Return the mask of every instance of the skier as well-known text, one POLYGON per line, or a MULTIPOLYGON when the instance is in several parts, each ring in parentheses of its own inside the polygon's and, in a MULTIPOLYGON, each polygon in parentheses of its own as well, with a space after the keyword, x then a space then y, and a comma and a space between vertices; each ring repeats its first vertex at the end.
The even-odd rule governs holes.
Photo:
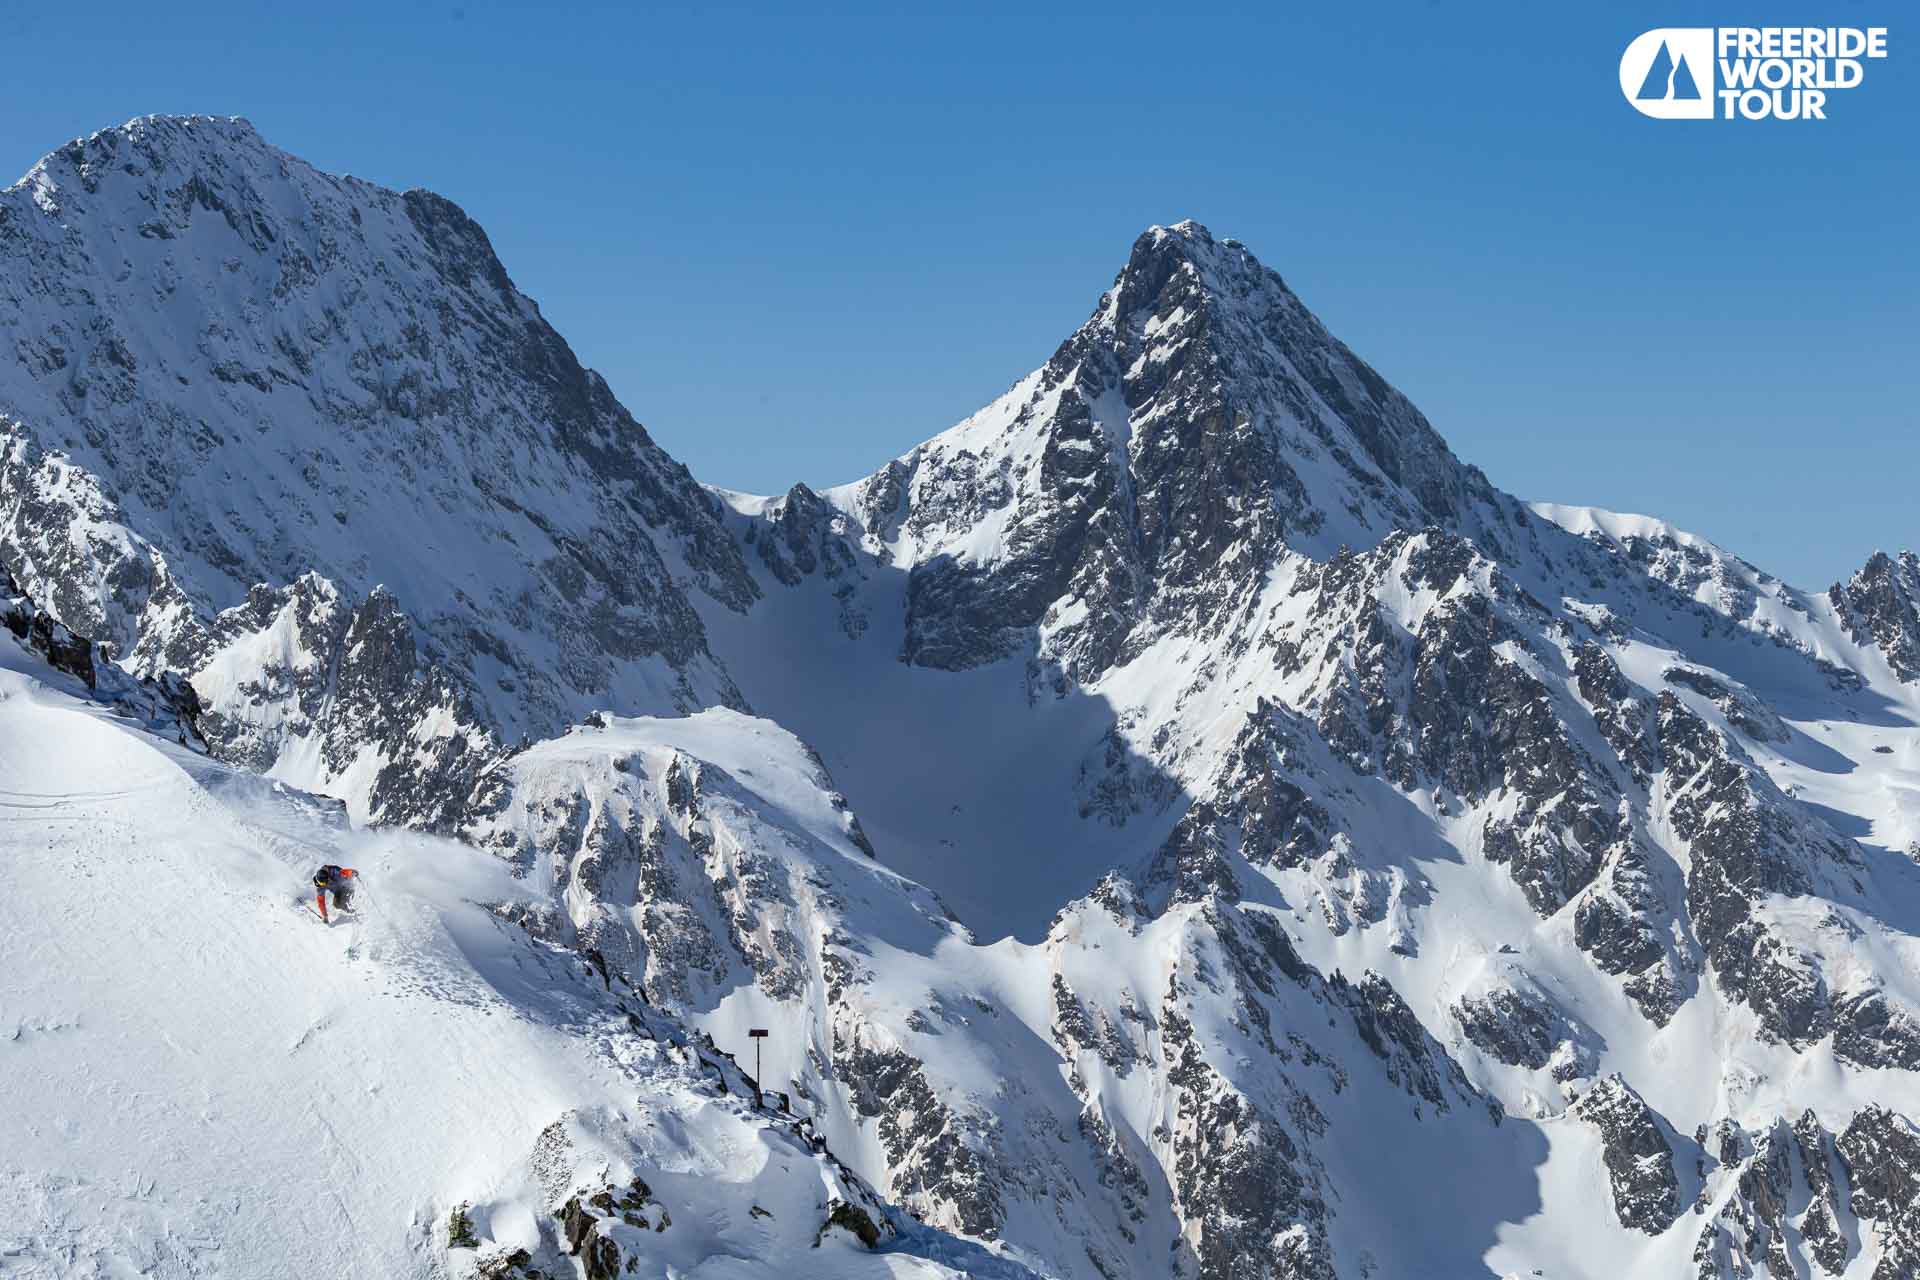
POLYGON ((327 905, 327 893, 331 891, 336 909, 349 910, 357 876, 355 869, 328 864, 321 867, 314 873, 313 882, 316 888, 316 905, 323 922, 330 922, 327 905))

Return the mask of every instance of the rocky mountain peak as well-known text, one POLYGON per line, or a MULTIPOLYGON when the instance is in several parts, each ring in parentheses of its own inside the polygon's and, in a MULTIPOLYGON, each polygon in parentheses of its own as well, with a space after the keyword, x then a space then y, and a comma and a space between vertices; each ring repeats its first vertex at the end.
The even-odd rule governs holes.
MULTIPOLYGON (((1804 1251, 1828 1274, 1911 1274, 1916 1131, 1902 1113, 1857 1108, 1870 1088, 1909 1114, 1920 1032, 1912 970, 1914 686, 1886 669, 1920 671, 1920 561, 1879 555, 1823 603, 1654 518, 1512 503, 1243 246, 1192 222, 1148 229, 1084 326, 999 401, 855 485, 765 498, 700 490, 517 291, 482 229, 448 199, 320 174, 235 121, 153 117, 63 148, 0 200, 0 676, 50 682, 239 768, 338 796, 351 820, 446 831, 499 855, 519 886, 491 917, 549 978, 564 969, 641 1021, 549 1027, 627 1054, 654 1020, 687 1019, 715 1054, 769 1025, 765 1084, 802 1103, 815 1154, 829 1141, 929 1224, 994 1239, 1064 1280, 1255 1280, 1573 1270, 1610 1256, 1645 1274, 1805 1276, 1804 1251)), ((681 1240, 647 1204, 562 1182, 541 1190, 575 1255, 602 1228, 681 1240)), ((24 798, 41 707, 0 687, 10 796, 24 798)), ((468 1239, 507 1217, 438 1184, 468 1239)), ((214 800, 150 790, 142 801, 209 816, 214 800)), ((746 1222, 801 1222, 784 1204, 740 1206, 746 1222)), ((7 870, 54 846, 35 833, 7 870)))
POLYGON ((1152 636, 1192 631, 1245 607, 1283 555, 1327 559, 1342 547, 1371 548, 1396 530, 1438 526, 1497 551, 1519 507, 1454 455, 1413 405, 1327 331, 1282 279, 1242 245, 1191 220, 1147 229, 1086 323, 1043 366, 982 412, 841 494, 835 504, 862 523, 868 550, 910 572, 908 629, 901 655, 912 664, 958 670, 1001 659, 1037 640, 1037 666, 1061 690, 1126 661, 1152 636))
POLYGON ((1856 642, 1879 647, 1895 676, 1904 681, 1920 680, 1920 557, 1912 551, 1904 551, 1896 558, 1878 550, 1848 582, 1832 586, 1828 597, 1856 642))
POLYGON ((1251 260, 1251 256, 1237 240, 1216 241, 1207 227, 1189 218, 1168 226, 1150 226, 1135 240, 1126 265, 1116 278, 1113 296, 1117 312, 1122 316, 1157 308, 1159 296, 1183 274, 1204 288, 1221 284, 1237 259, 1251 260))
MULTIPOLYGON (((689 590, 740 610, 756 589, 709 496, 662 450, 513 283, 484 230, 450 199, 324 173, 269 144, 243 119, 153 116, 62 146, 0 197, 0 559, 61 622, 125 655, 141 673, 178 668, 203 683, 213 720, 256 755, 285 746, 284 688, 215 687, 205 665, 246 640, 238 610, 263 586, 277 592, 313 574, 337 587, 351 612, 383 586, 382 611, 404 617, 417 653, 395 647, 381 679, 398 680, 413 658, 436 673, 433 707, 460 705, 504 741, 551 732, 600 705, 669 712, 740 701, 710 653, 689 590)), ((326 629, 302 633, 301 670, 337 636, 326 629)), ((310 758, 346 759, 367 743, 342 741, 310 758)))
POLYGON ((294 159, 268 145, 246 118, 205 115, 155 115, 142 116, 72 141, 38 161, 15 186, 31 188, 50 197, 61 191, 97 192, 103 180, 115 172, 137 179, 170 171, 215 171, 229 169, 240 154, 249 153, 283 162, 294 159))

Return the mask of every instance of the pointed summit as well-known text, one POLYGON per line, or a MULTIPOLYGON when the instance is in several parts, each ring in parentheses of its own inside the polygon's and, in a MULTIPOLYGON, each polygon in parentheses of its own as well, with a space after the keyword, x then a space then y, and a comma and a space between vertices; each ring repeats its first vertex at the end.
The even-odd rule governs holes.
MULTIPOLYGON (((687 564, 694 587, 741 608, 753 595, 745 564, 687 471, 662 451, 514 284, 482 229, 447 198, 325 173, 272 145, 239 117, 145 116, 61 146, 0 196, 0 302, 11 327, 0 369, 0 489, 26 496, 24 515, 0 527, 0 558, 45 598, 62 623, 142 660, 196 673, 231 629, 220 616, 314 572, 355 602, 382 586, 412 620, 419 654, 459 684, 488 726, 506 739, 549 730, 602 706, 672 712, 739 700, 712 656, 677 566, 687 564), (106 531, 75 556, 58 530, 75 519, 106 531)), ((213 708, 238 734, 250 717, 272 718, 236 695, 213 708)))
POLYGON ((1237 240, 1217 241, 1205 225, 1188 218, 1169 226, 1154 225, 1135 240, 1127 263, 1115 280, 1115 298, 1121 315, 1134 312, 1149 304, 1174 278, 1182 264, 1189 264, 1197 283, 1217 286, 1224 270, 1230 270, 1235 260, 1253 261, 1251 256, 1237 240))
POLYGON ((1415 407, 1325 329, 1283 280, 1236 240, 1217 238, 1197 220, 1143 231, 1091 317, 1036 371, 995 404, 864 482, 852 499, 874 549, 913 569, 903 656, 912 663, 956 670, 1016 653, 1040 627, 1040 650, 1069 683, 1089 680, 1165 630, 1187 628, 1244 603, 1287 552, 1324 558, 1343 546, 1371 547, 1394 530, 1438 525, 1482 536, 1505 525, 1506 499, 1453 456, 1415 407))

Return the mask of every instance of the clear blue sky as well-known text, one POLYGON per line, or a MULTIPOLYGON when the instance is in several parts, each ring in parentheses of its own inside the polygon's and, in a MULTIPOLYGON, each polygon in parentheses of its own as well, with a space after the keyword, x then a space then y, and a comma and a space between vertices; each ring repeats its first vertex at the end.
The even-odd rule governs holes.
POLYGON ((13 175, 68 138, 151 111, 245 114, 274 142, 328 169, 449 195, 487 226, 511 274, 660 440, 705 480, 760 492, 853 479, 967 414, 1036 365, 1086 316, 1144 226, 1191 216, 1250 244, 1344 338, 1420 404, 1457 451, 1518 495, 1662 514, 1805 586, 1825 586, 1879 547, 1920 546, 1920 90, 1920 24, 1895 3, 1262 5, 1204 15, 1108 3, 1037 17, 995 7, 872 9, 803 16, 773 7, 577 8, 559 16, 459 0, 436 5, 199 6, 107 3, 10 6, 0 170, 13 175), (1641 118, 1619 97, 1615 68, 1629 38, 1654 25, 1886 24, 1892 53, 1819 124, 1668 123, 1641 118))

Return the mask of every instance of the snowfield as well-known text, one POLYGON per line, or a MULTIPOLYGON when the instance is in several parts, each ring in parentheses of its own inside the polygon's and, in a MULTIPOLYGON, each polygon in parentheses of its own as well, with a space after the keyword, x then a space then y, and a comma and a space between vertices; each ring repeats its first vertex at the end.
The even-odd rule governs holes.
POLYGON ((703 488, 658 447, 515 287, 478 226, 444 198, 323 175, 232 119, 149 117, 63 147, 0 197, 0 1079, 0 1276, 362 1276, 494 1280, 957 1274, 995 1280, 1914 1279, 1920 1250, 1920 556, 1877 554, 1826 592, 1804 591, 1659 518, 1520 501, 1496 488, 1244 246, 1190 221, 1146 230, 1084 324, 995 403, 851 484, 764 497, 703 488), (366 874, 359 912, 327 928, 306 907, 308 873, 325 861, 366 874))
POLYGON ((645 1180, 648 1230, 620 1227, 616 1239, 640 1277, 943 1276, 989 1273, 995 1259, 901 1219, 898 1251, 872 1255, 837 1228, 813 1248, 832 1201, 864 1202, 850 1176, 748 1103, 744 1078, 702 1065, 694 1047, 637 1033, 575 956, 535 942, 484 904, 525 901, 531 892, 494 859, 448 840, 351 831, 336 806, 155 740, 94 704, 0 631, 0 1078, 0 1275, 185 1277, 426 1276, 448 1274, 450 1215, 461 1205, 486 1255, 553 1256, 564 1199, 645 1180), (366 885, 353 912, 324 927, 313 910, 307 876, 322 861, 358 867, 366 885), (952 1268, 916 1255, 946 1254, 952 1268))

